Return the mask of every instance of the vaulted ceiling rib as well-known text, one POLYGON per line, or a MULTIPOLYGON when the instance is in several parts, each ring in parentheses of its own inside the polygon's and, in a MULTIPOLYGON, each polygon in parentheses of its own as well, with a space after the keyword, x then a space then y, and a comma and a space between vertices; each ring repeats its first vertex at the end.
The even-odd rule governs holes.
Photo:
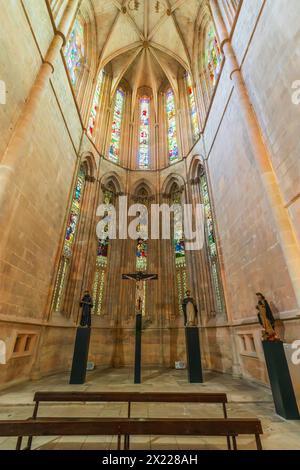
MULTIPOLYGON (((98 31, 98 42, 99 70, 110 63, 113 77, 112 97, 123 78, 127 80, 133 91, 133 101, 139 88, 145 86, 151 86, 154 98, 162 85, 167 79, 177 95, 178 91, 177 77, 185 70, 192 70, 191 63, 195 24, 201 0, 160 0, 158 9, 156 9, 156 0, 140 0, 136 2, 132 0, 92 0, 95 12, 98 31), (135 6, 139 6, 136 11, 135 6)), ((154 106, 157 112, 157 99, 154 106)))

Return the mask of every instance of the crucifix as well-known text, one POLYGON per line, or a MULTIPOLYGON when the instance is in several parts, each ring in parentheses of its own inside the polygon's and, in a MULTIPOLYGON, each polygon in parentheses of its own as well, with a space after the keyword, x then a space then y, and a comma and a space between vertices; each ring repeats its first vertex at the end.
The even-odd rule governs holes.
POLYGON ((130 274, 123 274, 122 277, 123 280, 134 280, 136 283, 136 296, 135 303, 136 323, 135 346, 135 358, 134 381, 135 384, 141 384, 141 344, 142 322, 142 318, 144 295, 144 282, 152 280, 158 280, 158 274, 149 274, 141 272, 137 272, 130 274))

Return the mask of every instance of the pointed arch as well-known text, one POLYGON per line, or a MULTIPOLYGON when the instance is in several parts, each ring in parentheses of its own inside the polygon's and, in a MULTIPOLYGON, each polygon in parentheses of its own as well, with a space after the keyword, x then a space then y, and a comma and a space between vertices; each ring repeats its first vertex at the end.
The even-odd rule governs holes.
POLYGON ((137 196, 143 191, 145 192, 148 198, 150 198, 154 197, 155 193, 155 188, 153 184, 148 180, 145 178, 141 178, 135 182, 132 187, 131 193, 133 196, 137 196))
POLYGON ((123 183, 116 172, 112 171, 107 173, 101 178, 100 182, 102 187, 106 187, 107 188, 111 187, 113 188, 116 195, 119 195, 124 194, 125 189, 123 183))
POLYGON ((182 176, 176 173, 171 173, 171 174, 167 176, 162 185, 162 194, 169 195, 170 195, 172 190, 175 184, 177 186, 178 190, 183 191, 186 182, 182 176))

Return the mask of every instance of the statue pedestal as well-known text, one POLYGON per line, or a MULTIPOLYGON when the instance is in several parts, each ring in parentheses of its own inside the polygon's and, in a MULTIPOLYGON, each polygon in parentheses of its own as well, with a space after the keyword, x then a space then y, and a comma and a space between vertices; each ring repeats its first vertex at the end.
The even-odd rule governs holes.
POLYGON ((141 382, 141 346, 142 324, 142 313, 141 315, 140 313, 136 315, 136 319, 135 350, 135 360, 134 379, 134 384, 140 384, 141 382))
POLYGON ((87 366, 89 349, 91 328, 87 327, 78 327, 77 330, 74 350, 72 367, 70 380, 70 384, 84 384, 85 382, 87 366))
POLYGON ((187 358, 188 368, 188 373, 189 383, 203 383, 202 367, 201 362, 200 344, 199 335, 199 331, 198 327, 185 327, 186 341, 187 358))
POLYGON ((300 416, 293 386, 283 344, 282 342, 277 342, 263 341, 262 343, 269 377, 272 393, 276 411, 277 414, 288 420, 299 420, 300 416))

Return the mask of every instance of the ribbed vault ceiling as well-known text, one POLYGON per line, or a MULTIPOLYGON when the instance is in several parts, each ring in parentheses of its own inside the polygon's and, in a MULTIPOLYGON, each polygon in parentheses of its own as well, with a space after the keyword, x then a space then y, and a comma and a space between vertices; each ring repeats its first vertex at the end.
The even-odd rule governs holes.
POLYGON ((135 0, 92 0, 96 17, 97 27, 97 41, 100 69, 110 64, 113 76, 112 97, 122 78, 125 78, 133 90, 133 100, 135 100, 137 91, 140 87, 148 86, 152 88, 154 97, 166 80, 171 84, 176 95, 178 91, 177 77, 180 71, 191 70, 191 60, 194 43, 195 32, 195 22, 203 0, 160 0, 158 13, 156 9, 157 0, 138 0, 138 10, 134 9, 135 0))

